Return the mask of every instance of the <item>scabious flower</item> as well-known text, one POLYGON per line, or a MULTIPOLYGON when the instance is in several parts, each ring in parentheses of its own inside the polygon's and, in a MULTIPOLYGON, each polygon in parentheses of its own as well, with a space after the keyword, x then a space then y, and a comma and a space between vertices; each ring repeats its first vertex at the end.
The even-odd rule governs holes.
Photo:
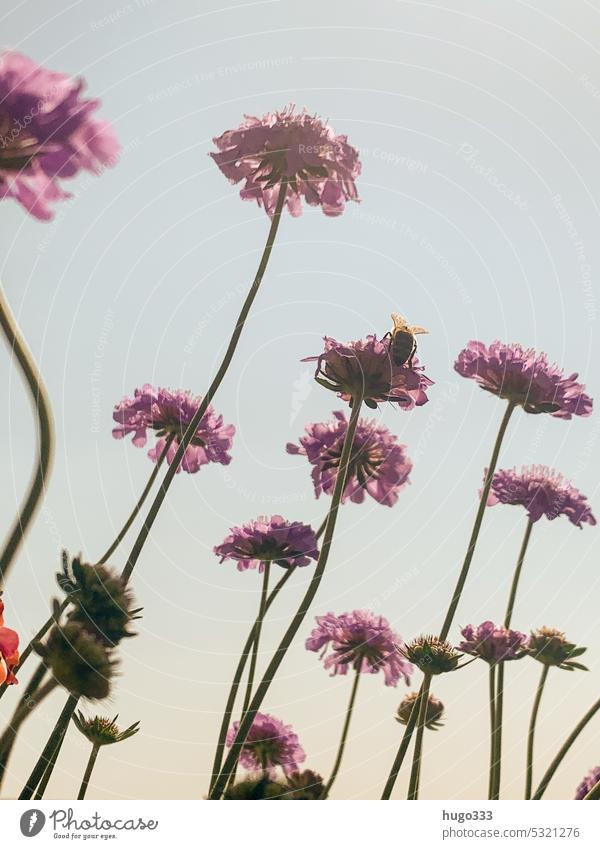
POLYGON ((593 788, 600 780, 600 766, 596 766, 587 774, 577 788, 576 793, 575 800, 582 800, 593 788))
POLYGON ((461 651, 479 657, 489 663, 493 664, 502 661, 514 660, 523 657, 527 647, 527 636, 520 632, 501 626, 496 626, 492 621, 485 621, 476 627, 469 625, 462 629, 461 633, 464 639, 457 648, 461 651))
MULTIPOLYGON (((303 762, 306 758, 305 752, 299 743, 298 737, 290 725, 285 725, 282 721, 271 715, 258 712, 255 717, 246 739, 242 747, 239 760, 242 766, 251 771, 261 771, 272 778, 275 774, 277 767, 281 767, 285 775, 297 772, 299 764, 303 762)), ((226 742, 228 746, 233 745, 239 728, 239 722, 235 720, 228 732, 226 742)))
POLYGON ((287 780, 288 786, 284 798, 294 800, 318 800, 323 798, 324 788, 324 784, 322 776, 311 770, 307 769, 301 772, 296 772, 288 775, 287 780))
POLYGON ((563 515, 579 528, 583 528, 583 523, 596 524, 595 518, 585 496, 558 473, 546 466, 540 465, 522 466, 520 473, 515 469, 502 469, 494 474, 487 503, 491 506, 499 503, 524 506, 532 522, 538 521, 544 515, 551 520, 563 515))
POLYGON ((92 718, 86 719, 83 713, 80 711, 73 714, 72 720, 80 732, 91 742, 93 746, 100 746, 112 744, 122 741, 136 734, 139 730, 140 722, 136 722, 124 730, 120 730, 116 723, 118 715, 111 719, 101 716, 95 716, 92 718))
POLYGON ((10 51, 0 54, 0 199, 13 197, 35 218, 47 220, 53 217, 51 203, 71 197, 62 187, 60 181, 74 176, 82 170, 98 173, 105 167, 115 164, 120 147, 109 124, 91 117, 100 104, 98 100, 87 100, 82 97, 84 82, 40 67, 24 55, 10 51))
POLYGON ((9 628, 4 625, 4 602, 0 596, 0 684, 5 683, 9 685, 19 683, 13 671, 19 664, 19 636, 16 631, 9 628))
MULTIPOLYGON (((148 383, 140 389, 136 389, 133 398, 126 397, 115 407, 113 418, 117 424, 112 433, 113 437, 119 439, 133 433, 133 444, 137 447, 144 447, 147 441, 147 430, 154 430, 158 439, 148 455, 153 462, 158 462, 169 439, 166 459, 169 464, 173 462, 177 447, 203 399, 184 390, 174 391, 160 387, 156 389, 148 383)), ((178 472, 182 469, 189 473, 195 473, 204 465, 212 462, 228 465, 231 461, 230 453, 235 427, 223 424, 223 416, 217 415, 210 405, 201 420, 194 436, 183 456, 178 472)))
POLYGON ((496 340, 488 346, 479 341, 470 341, 465 349, 461 351, 453 367, 461 376, 475 380, 484 390, 523 407, 526 412, 535 414, 548 413, 558 418, 571 419, 573 415, 588 416, 592 411, 592 399, 584 393, 585 386, 577 382, 577 373, 564 377, 563 370, 549 362, 545 353, 539 353, 532 349, 526 349, 517 344, 505 344, 496 340))
POLYGON ((527 653, 546 666, 554 666, 569 671, 577 669, 587 671, 587 667, 573 660, 583 654, 587 649, 568 642, 564 633, 556 629, 544 626, 532 632, 527 645, 527 653))
POLYGON ((426 389, 434 382, 423 374, 424 369, 415 358, 411 367, 406 364, 397 367, 390 354, 390 339, 378 340, 374 334, 363 340, 342 343, 330 337, 324 337, 325 349, 320 355, 303 358, 304 362, 317 362, 315 378, 319 384, 335 392, 344 400, 349 401, 362 395, 364 403, 371 408, 377 408, 378 404, 386 401, 397 404, 402 409, 409 410, 427 403, 426 389))
POLYGON ((302 211, 302 197, 310 206, 320 206, 327 216, 339 216, 344 210, 346 201, 359 199, 354 181, 361 171, 358 153, 347 141, 347 136, 337 136, 331 127, 305 111, 297 112, 291 104, 281 112, 269 113, 260 118, 248 116, 243 124, 236 129, 227 131, 213 140, 219 151, 210 154, 226 178, 233 184, 245 181, 240 196, 245 200, 255 200, 269 215, 273 215, 283 180, 287 182, 285 205, 292 216, 299 216, 302 211))
POLYGON ((356 610, 336 616, 332 613, 316 617, 317 627, 313 629, 305 644, 307 650, 321 652, 321 658, 325 657, 324 669, 331 669, 331 675, 344 675, 351 669, 363 673, 376 674, 383 670, 385 685, 395 687, 402 676, 408 686, 413 669, 403 656, 404 644, 401 637, 392 630, 386 618, 364 610, 356 610), (325 658, 329 648, 331 653, 325 658))
POLYGON ((240 527, 231 528, 231 532, 222 543, 214 548, 214 553, 219 557, 221 563, 228 559, 237 561, 237 568, 241 571, 257 568, 262 572, 266 563, 275 563, 284 568, 308 566, 311 561, 318 558, 317 540, 315 533, 311 527, 300 522, 288 522, 282 516, 276 515, 270 518, 260 517, 240 527))
MULTIPOLYGON (((385 426, 360 418, 356 430, 348 470, 346 482, 342 496, 342 503, 350 500, 355 503, 362 503, 366 493, 383 505, 392 506, 397 502, 399 493, 408 482, 412 464, 406 453, 406 446, 398 443, 397 438, 385 426)), ((316 498, 322 494, 332 495, 335 487, 343 445, 348 425, 345 413, 335 410, 333 422, 308 424, 305 429, 306 435, 299 437, 300 446, 289 442, 286 447, 288 453, 305 455, 313 467, 312 476, 316 498)))
MULTIPOLYGON (((444 704, 432 694, 429 694, 427 703, 425 725, 429 729, 436 730, 444 724, 441 721, 444 710, 444 704)), ((396 718, 398 722, 404 725, 408 724, 413 708, 418 698, 419 693, 415 691, 408 694, 404 697, 398 708, 396 718)))
POLYGON ((441 674, 454 671, 457 667, 462 656, 447 640, 441 640, 433 635, 421 635, 413 640, 405 647, 404 656, 424 673, 431 675, 441 674))

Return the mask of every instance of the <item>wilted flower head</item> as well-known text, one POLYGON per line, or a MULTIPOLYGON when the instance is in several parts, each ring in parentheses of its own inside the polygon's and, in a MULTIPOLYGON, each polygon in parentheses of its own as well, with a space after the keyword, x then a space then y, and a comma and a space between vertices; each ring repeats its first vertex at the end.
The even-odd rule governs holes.
POLYGON ((441 674, 455 670, 462 656, 457 651, 448 641, 440 639, 433 635, 421 635, 409 643, 405 648, 404 653, 408 660, 419 668, 422 672, 432 675, 441 674))
MULTIPOLYGON (((112 430, 113 437, 119 439, 133 434, 133 443, 137 448, 146 445, 148 430, 154 430, 158 438, 153 449, 148 452, 148 458, 157 463, 169 441, 166 457, 167 463, 172 464, 179 444, 200 405, 202 399, 184 390, 173 391, 160 387, 156 389, 149 384, 145 384, 141 389, 136 389, 133 398, 126 397, 115 407, 113 418, 119 425, 112 430)), ((199 424, 194 437, 186 449, 177 472, 182 469, 189 473, 195 473, 204 465, 212 462, 228 465, 231 461, 230 451, 235 431, 234 425, 224 425, 222 416, 216 414, 210 404, 199 424)))
POLYGON ((308 769, 301 772, 297 772, 290 774, 287 778, 288 788, 285 794, 284 798, 294 800, 317 800, 323 798, 324 788, 324 784, 322 776, 308 769))
POLYGON ((109 124, 91 117, 99 105, 99 100, 86 100, 82 96, 85 83, 61 73, 47 71, 22 54, 4 51, 0 56, 0 198, 14 197, 33 217, 45 220, 52 218, 51 203, 71 197, 61 187, 60 180, 73 177, 81 170, 98 173, 105 167, 115 163, 120 147, 109 124))
POLYGON ((324 667, 332 670, 331 675, 341 674, 345 675, 351 669, 363 673, 376 674, 383 670, 385 685, 395 687, 402 676, 409 685, 413 667, 405 659, 402 653, 404 645, 401 637, 392 630, 387 619, 364 610, 356 610, 336 616, 332 613, 316 617, 317 626, 306 641, 307 650, 321 652, 321 658, 325 657, 328 649, 332 652, 325 658, 324 667))
POLYGON ((116 724, 118 715, 111 719, 107 717, 98 716, 88 719, 86 719, 82 712, 79 711, 74 713, 72 718, 79 731, 91 742, 93 746, 102 746, 120 742, 132 736, 139 731, 140 722, 135 722, 125 730, 121 731, 116 724))
MULTIPOLYGON (((258 712, 255 717, 246 739, 241 749, 240 760, 241 765, 251 771, 261 771, 272 777, 280 766, 286 775, 299 771, 297 766, 306 759, 305 753, 299 743, 298 738, 291 726, 286 725, 274 716, 258 712)), ((239 722, 235 721, 228 732, 226 742, 228 746, 233 745, 239 728, 239 722)))
POLYGON ((107 646, 75 622, 71 622, 62 627, 56 626, 52 629, 46 645, 36 644, 36 649, 59 684, 71 693, 92 700, 104 699, 109 693, 111 681, 115 671, 116 665, 107 646))
POLYGON ((477 626, 469 625, 462 629, 461 633, 464 639, 458 647, 460 651, 479 657, 489 663, 493 664, 502 661, 514 660, 523 657, 527 646, 527 636, 520 632, 501 626, 496 626, 492 621, 486 621, 477 626))
POLYGON ((338 216, 344 211, 346 200, 359 200, 354 182, 361 169, 357 151, 347 143, 347 136, 336 136, 333 129, 305 111, 297 112, 291 104, 281 112, 269 113, 260 118, 249 116, 239 128, 227 131, 213 140, 219 152, 209 154, 232 185, 245 180, 240 196, 245 200, 256 200, 270 216, 274 213, 283 180, 287 183, 285 204, 293 217, 302 213, 302 196, 310 206, 320 206, 327 216, 338 216))
POLYGON ((240 527, 234 527, 222 543, 214 548, 214 553, 219 557, 221 563, 228 559, 237 561, 237 567, 240 571, 257 568, 262 572, 266 562, 274 563, 285 568, 308 566, 310 561, 318 558, 317 540, 315 533, 311 527, 300 522, 288 522, 282 516, 276 515, 270 518, 260 517, 240 527))
POLYGON ((565 419, 571 419, 573 415, 587 416, 591 414, 593 401, 584 391, 585 387, 576 381, 577 373, 564 378, 563 371, 556 365, 550 364, 545 353, 538 353, 533 349, 526 349, 517 344, 505 344, 495 340, 488 346, 478 341, 471 341, 460 353, 454 367, 461 376, 475 380, 482 388, 502 398, 522 406, 526 413, 546 413, 565 419))
POLYGON ((377 340, 375 334, 364 339, 343 344, 330 337, 324 337, 325 349, 320 355, 303 358, 304 362, 317 361, 315 378, 320 385, 337 393, 344 400, 349 401, 362 395, 365 405, 371 408, 377 408, 378 404, 386 401, 397 404, 402 409, 409 410, 427 403, 428 399, 425 391, 433 382, 423 374, 424 370, 415 358, 411 367, 407 365, 396 366, 390 354, 390 340, 377 340))
POLYGON ((225 790, 224 795, 224 799, 229 800, 275 800, 289 797, 285 795, 287 787, 285 783, 281 781, 275 781, 268 777, 259 777, 253 776, 237 782, 225 790))
POLYGON ((531 633, 527 647, 527 653, 543 664, 549 666, 555 666, 568 671, 572 671, 576 669, 587 671, 587 667, 573 660, 583 654, 587 649, 568 642, 564 633, 554 628, 542 627, 531 633))
MULTIPOLYGON (((426 717, 425 726, 432 730, 436 730, 444 724, 441 721, 445 707, 441 701, 429 693, 426 711, 426 717)), ((412 710, 419 696, 419 692, 411 692, 405 696, 399 705, 396 718, 398 722, 404 725, 408 724, 412 710)))
POLYGON ((519 473, 516 469, 506 469, 498 471, 494 474, 487 505, 494 505, 499 503, 524 506, 531 521, 536 522, 544 515, 551 520, 563 514, 573 523, 582 529, 584 523, 595 525, 596 521, 585 496, 555 471, 546 466, 534 465, 528 467, 524 466, 519 473))
POLYGON ((582 800, 593 789, 600 779, 600 765, 592 769, 584 778, 577 788, 576 793, 575 800, 582 800))
MULTIPOLYGON (((398 443, 397 438, 385 427, 374 421, 360 419, 356 429, 342 501, 350 500, 356 503, 362 503, 366 493, 380 503, 391 507, 396 503, 399 493, 408 482, 412 464, 406 453, 406 446, 398 443)), ((347 431, 348 423, 343 411, 335 411, 333 421, 306 425, 306 435, 299 438, 300 445, 287 443, 288 454, 304 454, 313 467, 312 476, 316 498, 323 492, 332 496, 335 487, 344 440, 347 431)))
POLYGON ((19 665, 19 636, 16 631, 9 628, 4 625, 4 602, 0 596, 0 684, 5 684, 10 685, 19 683, 12 670, 19 665))

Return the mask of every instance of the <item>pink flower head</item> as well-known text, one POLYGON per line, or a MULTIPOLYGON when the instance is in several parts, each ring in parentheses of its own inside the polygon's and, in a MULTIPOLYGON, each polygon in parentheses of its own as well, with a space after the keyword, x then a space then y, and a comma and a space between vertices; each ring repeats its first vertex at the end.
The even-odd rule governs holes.
POLYGON ((310 561, 318 558, 317 540, 315 533, 311 527, 300 522, 288 522, 282 516, 276 515, 269 518, 261 517, 242 526, 232 528, 230 535, 225 538, 224 542, 214 548, 214 553, 219 556, 221 563, 228 559, 237 561, 239 571, 258 568, 260 572, 264 571, 264 564, 273 562, 284 568, 308 566, 310 561))
POLYGON ((321 355, 304 358, 304 362, 317 361, 315 379, 323 386, 339 394, 342 399, 348 401, 362 394, 364 402, 369 408, 377 408, 378 404, 385 401, 398 404, 401 409, 409 410, 427 403, 428 399, 425 391, 433 382, 423 374, 424 370, 414 357, 412 367, 406 365, 396 366, 390 354, 390 339, 378 340, 374 334, 364 339, 343 344, 330 337, 324 337, 325 349, 321 355))
POLYGON ((464 639, 458 646, 458 650, 481 658, 491 664, 503 661, 518 659, 523 657, 528 644, 527 635, 517 631, 494 625, 492 621, 485 621, 476 627, 469 625, 462 629, 461 633, 464 639))
POLYGON ((61 187, 59 180, 73 177, 82 170, 98 173, 105 167, 115 163, 120 147, 109 123, 91 117, 100 104, 98 100, 87 100, 82 97, 84 82, 59 73, 46 70, 18 52, 0 53, 0 198, 14 197, 35 219, 47 220, 53 217, 51 203, 71 197, 61 187))
POLYGON ((4 626, 4 602, 0 597, 0 684, 6 683, 10 685, 18 683, 13 671, 18 666, 20 658, 18 649, 19 643, 19 635, 13 630, 4 626))
MULTIPOLYGON (((184 390, 173 391, 160 387, 156 389, 149 384, 145 384, 141 389, 136 389, 133 398, 126 397, 115 407, 113 418, 119 425, 112 430, 113 438, 121 439, 133 433, 133 444, 137 447, 143 447, 147 441, 147 430, 155 430, 158 438, 154 446, 147 454, 154 463, 160 458, 169 440, 166 460, 171 465, 182 437, 197 411, 202 399, 184 390)), ((223 425, 223 416, 217 415, 210 405, 201 420, 195 435, 185 452, 177 472, 182 469, 189 473, 195 473, 204 465, 212 462, 228 465, 231 460, 230 453, 235 429, 234 425, 223 425)))
POLYGON ((213 140, 219 151, 210 154, 226 178, 233 184, 245 181, 240 196, 245 200, 255 200, 270 216, 274 213, 283 181, 287 181, 285 205, 292 216, 299 216, 302 211, 301 197, 311 206, 320 206, 327 216, 338 216, 344 211, 346 200, 358 201, 355 179, 361 170, 357 151, 347 143, 347 136, 336 136, 331 127, 304 111, 297 113, 291 104, 281 112, 267 114, 260 119, 249 115, 239 128, 227 131, 213 140))
POLYGON ((313 629, 305 645, 307 650, 321 652, 322 659, 330 647, 331 652, 324 661, 324 668, 332 670, 331 675, 345 675, 350 668, 363 673, 377 674, 382 669, 385 685, 395 687, 402 676, 409 685, 413 668, 412 664, 407 661, 402 653, 405 647, 401 637, 392 630, 387 619, 364 610, 357 610, 337 616, 332 613, 316 617, 317 627, 313 629))
POLYGON ((575 525, 582 529, 584 523, 595 525, 596 521, 585 496, 568 482, 558 473, 546 466, 534 465, 528 467, 524 466, 519 473, 516 469, 506 469, 497 471, 493 477, 487 504, 491 506, 499 503, 524 506, 532 522, 537 522, 543 515, 552 520, 563 514, 575 525))
POLYGON ((564 378, 563 371, 556 365, 550 364, 545 353, 538 353, 533 349, 526 349, 517 344, 504 344, 496 340, 488 346, 478 341, 471 341, 460 353, 454 367, 461 376, 475 380, 484 390, 522 406, 525 412, 536 414, 547 413, 559 418, 571 419, 573 415, 587 416, 591 414, 593 401, 584 391, 585 387, 576 381, 577 373, 564 378))
MULTIPOLYGON (((246 739, 241 749, 240 758, 241 765, 251 771, 263 771, 272 777, 275 773, 277 767, 281 767, 286 776, 298 771, 299 765, 305 761, 306 755, 299 743, 298 737, 290 725, 285 725, 282 721, 271 715, 258 712, 255 717, 246 739)), ((240 723, 236 720, 229 729, 226 739, 227 746, 231 747, 236 738, 240 723)))
MULTIPOLYGON (((356 503, 362 503, 366 492, 379 503, 392 506, 397 502, 399 493, 408 483, 412 464, 406 453, 406 446, 399 444, 396 437, 388 429, 374 421, 360 419, 357 425, 342 502, 349 500, 356 503)), ((323 492, 332 496, 335 487, 344 439, 347 431, 348 423, 344 413, 336 410, 333 421, 306 425, 306 435, 299 438, 300 445, 287 443, 287 453, 305 455, 313 467, 312 474, 316 498, 323 492)))
POLYGON ((575 800, 582 800, 594 787, 600 780, 600 765, 592 769, 584 778, 577 788, 576 793, 575 800))

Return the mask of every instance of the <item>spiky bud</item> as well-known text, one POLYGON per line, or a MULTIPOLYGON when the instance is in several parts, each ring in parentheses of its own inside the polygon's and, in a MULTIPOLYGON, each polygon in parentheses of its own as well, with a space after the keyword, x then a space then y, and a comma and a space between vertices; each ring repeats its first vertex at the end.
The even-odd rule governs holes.
MULTIPOLYGON (((442 702, 430 693, 428 698, 425 725, 428 729, 435 730, 443 726, 442 719, 444 710, 444 706, 442 702)), ((407 725, 414 705, 418 697, 418 692, 411 692, 404 697, 398 708, 396 720, 403 725, 407 725)))
POLYGON ((544 626, 532 632, 527 645, 527 653, 546 666, 556 666, 567 671, 582 670, 587 671, 587 667, 573 660, 588 650, 584 647, 578 647, 568 641, 564 633, 554 628, 544 626))
POLYGON ((86 720, 81 710, 73 715, 72 719, 79 731, 95 746, 100 746, 112 744, 123 741, 137 733, 140 725, 139 721, 134 723, 122 732, 116 724, 118 715, 111 719, 107 717, 97 716, 86 720))
POLYGON ((407 659, 414 664, 425 674, 435 675, 453 671, 457 666, 462 656, 449 642, 432 635, 423 635, 418 637, 406 646, 404 653, 407 659))

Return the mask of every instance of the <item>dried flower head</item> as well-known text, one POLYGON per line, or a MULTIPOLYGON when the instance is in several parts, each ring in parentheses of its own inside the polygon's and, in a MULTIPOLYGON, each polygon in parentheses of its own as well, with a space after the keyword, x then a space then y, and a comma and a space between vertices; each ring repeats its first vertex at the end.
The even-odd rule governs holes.
MULTIPOLYGON (((399 493, 408 483, 412 464, 406 453, 406 446, 399 444, 396 437, 388 429, 374 421, 360 419, 356 429, 345 486, 342 496, 342 503, 350 500, 355 503, 362 503, 366 493, 381 504, 392 506, 396 503, 399 493)), ((299 438, 300 445, 287 443, 287 453, 305 455, 313 467, 312 476, 316 498, 323 492, 332 496, 335 486, 348 422, 344 413, 336 410, 333 421, 306 425, 306 435, 299 438)))
POLYGON ((16 631, 9 628, 4 625, 4 603, 0 592, 0 684, 12 685, 19 682, 13 671, 19 664, 20 659, 18 650, 19 642, 19 636, 16 631))
POLYGON ((527 636, 520 632, 501 626, 496 626, 492 621, 485 621, 478 626, 469 625, 462 629, 461 633, 464 639, 458 647, 460 651, 479 657, 492 665, 499 662, 518 659, 524 656, 527 645, 527 636))
POLYGON ((564 378, 563 370, 549 362, 545 353, 539 353, 532 349, 526 349, 517 344, 505 344, 495 340, 488 346, 478 341, 471 341, 460 353, 453 368, 462 376, 474 380, 485 390, 522 407, 528 413, 538 414, 547 413, 559 418, 571 419, 573 415, 587 416, 591 414, 593 401, 584 391, 586 387, 578 383, 576 373, 564 378))
POLYGON ((74 713, 72 718, 74 723, 78 729, 90 742, 94 746, 100 746, 112 744, 120 742, 136 734, 139 730, 140 722, 135 722, 125 730, 121 731, 116 724, 118 714, 112 719, 101 716, 95 716, 87 720, 81 711, 74 713))
POLYGON ((432 635, 421 635, 407 645, 404 653, 408 660, 418 667, 424 673, 434 675, 450 672, 455 670, 462 656, 449 642, 432 635))
POLYGON ((72 622, 62 627, 56 626, 52 629, 46 645, 36 644, 36 649, 59 684, 71 693, 92 700, 101 700, 109 694, 111 682, 117 665, 106 645, 84 629, 78 623, 72 622))
POLYGON ((266 563, 274 563, 285 568, 306 566, 318 557, 317 541, 315 533, 311 527, 300 522, 289 522, 277 515, 270 518, 261 517, 240 527, 234 527, 222 543, 214 548, 214 553, 219 557, 221 563, 228 559, 237 561, 237 567, 240 571, 257 568, 262 572, 266 563))
MULTIPOLYGON (((114 408, 113 417, 118 426, 111 431, 114 438, 121 439, 133 433, 133 444, 137 447, 145 447, 147 440, 147 430, 155 431, 157 438, 155 445, 148 453, 148 457, 156 463, 167 447, 166 459, 169 464, 173 462, 179 443, 203 400, 185 390, 172 390, 160 387, 156 389, 148 383, 140 389, 136 389, 133 398, 126 397, 114 408)), ((210 404, 197 428, 194 436, 186 449, 177 472, 195 473, 204 465, 211 463, 227 465, 231 462, 230 452, 236 427, 223 424, 223 417, 215 412, 210 404)))
POLYGON ((284 798, 294 800, 317 800, 323 798, 324 788, 324 784, 322 776, 308 769, 301 772, 296 772, 291 774, 287 777, 288 789, 285 794, 284 798))
MULTIPOLYGON (((442 720, 445 707, 441 701, 429 693, 426 711, 426 718, 425 725, 428 729, 435 730, 443 726, 442 720)), ((397 711, 396 720, 403 725, 407 725, 409 721, 411 713, 420 693, 415 691, 408 694, 404 697, 399 706, 397 711)))
POLYGON ((565 634, 557 629, 544 626, 532 632, 527 645, 527 653, 546 666, 555 666, 568 671, 572 671, 576 669, 587 671, 587 667, 580 663, 574 661, 574 658, 581 656, 587 649, 583 647, 578 647, 574 644, 567 641, 565 634))
POLYGON ((273 215, 279 194, 285 181, 286 193, 285 205, 293 217, 302 213, 302 197, 310 206, 320 206, 327 216, 338 216, 344 211, 346 200, 358 201, 355 180, 361 169, 357 151, 348 144, 346 136, 336 135, 330 126, 305 111, 297 112, 291 104, 280 112, 266 114, 261 118, 249 116, 239 128, 227 131, 213 140, 219 151, 210 154, 226 178, 233 184, 245 181, 239 196, 245 200, 255 200, 269 215, 273 215))
MULTIPOLYGON (((305 760, 306 755, 299 743, 298 737, 290 725, 286 725, 274 716, 258 712, 255 717, 241 750, 239 762, 242 766, 251 771, 260 771, 272 778, 279 766, 287 776, 298 771, 299 764, 305 760)), ((236 720, 228 731, 226 742, 228 746, 232 746, 237 735, 240 723, 236 720)))
POLYGON ((582 800, 595 786, 600 780, 600 766, 596 766, 587 774, 577 788, 576 793, 575 800, 582 800))
POLYGON ((286 794, 287 786, 282 782, 275 781, 268 777, 250 777, 236 783, 224 791, 224 799, 229 800, 261 800, 268 799, 273 800, 285 798, 289 798, 286 794))

